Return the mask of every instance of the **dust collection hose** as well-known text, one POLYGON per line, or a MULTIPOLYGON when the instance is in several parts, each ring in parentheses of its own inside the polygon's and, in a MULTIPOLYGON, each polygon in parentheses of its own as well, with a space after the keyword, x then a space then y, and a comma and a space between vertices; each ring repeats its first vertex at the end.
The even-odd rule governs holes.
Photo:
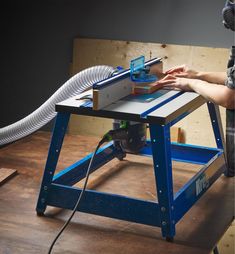
POLYGON ((113 67, 107 66, 101 65, 103 66, 96 66, 88 68, 82 71, 75 75, 71 78, 65 83, 45 102, 37 109, 33 112, 24 118, 6 127, 0 128, 0 146, 6 144, 13 142, 26 136, 34 132, 39 129, 56 116, 55 108, 55 104, 71 97, 77 95, 81 93, 85 90, 89 88, 95 83, 99 81, 103 80, 109 77, 113 74, 115 70, 113 67))

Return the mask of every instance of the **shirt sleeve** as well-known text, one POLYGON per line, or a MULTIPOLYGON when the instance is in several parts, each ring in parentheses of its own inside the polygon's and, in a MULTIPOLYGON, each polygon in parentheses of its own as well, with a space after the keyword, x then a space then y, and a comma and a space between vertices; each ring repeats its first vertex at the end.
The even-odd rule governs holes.
POLYGON ((227 79, 225 83, 226 86, 232 89, 235 89, 235 65, 233 67, 229 68, 228 67, 227 74, 227 79))

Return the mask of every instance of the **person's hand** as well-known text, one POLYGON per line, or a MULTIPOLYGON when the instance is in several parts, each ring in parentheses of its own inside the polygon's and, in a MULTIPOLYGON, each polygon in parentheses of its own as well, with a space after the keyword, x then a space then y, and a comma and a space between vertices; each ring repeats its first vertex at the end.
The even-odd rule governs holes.
POLYGON ((194 70, 190 69, 185 65, 181 65, 181 66, 174 67, 166 71, 165 74, 168 75, 168 74, 172 75, 176 77, 188 78, 192 79, 196 79, 198 75, 198 72, 194 70))
POLYGON ((176 90, 189 91, 193 91, 192 85, 197 82, 200 82, 200 80, 194 79, 184 78, 174 76, 176 75, 171 75, 169 74, 162 79, 158 81, 157 82, 156 84, 164 89, 176 90))

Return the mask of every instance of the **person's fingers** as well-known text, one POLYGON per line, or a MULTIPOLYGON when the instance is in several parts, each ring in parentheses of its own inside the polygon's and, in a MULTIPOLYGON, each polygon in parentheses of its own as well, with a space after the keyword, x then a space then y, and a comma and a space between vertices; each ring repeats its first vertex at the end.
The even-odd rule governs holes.
POLYGON ((163 87, 173 87, 177 84, 173 81, 169 82, 165 82, 163 85, 162 83, 163 87))
POLYGON ((188 77, 188 73, 186 72, 180 72, 182 73, 177 73, 173 76, 177 77, 181 77, 186 78, 188 77))
POLYGON ((163 78, 157 81, 157 83, 161 83, 166 80, 175 80, 175 77, 174 76, 169 74, 170 75, 167 75, 163 78))
POLYGON ((161 80, 157 82, 157 85, 163 85, 172 83, 176 80, 174 79, 169 79, 165 80, 161 80))
POLYGON ((185 70, 185 65, 181 65, 181 66, 174 67, 166 71, 165 74, 172 74, 176 72, 184 72, 185 70))

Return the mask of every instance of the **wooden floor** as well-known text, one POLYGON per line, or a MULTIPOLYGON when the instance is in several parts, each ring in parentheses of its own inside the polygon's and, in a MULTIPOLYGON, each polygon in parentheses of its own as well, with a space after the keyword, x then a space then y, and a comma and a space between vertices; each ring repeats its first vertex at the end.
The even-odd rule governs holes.
MULTIPOLYGON (((109 253, 116 254, 153 254, 160 253, 199 254, 210 253, 228 227, 232 220, 234 205, 233 179, 222 176, 184 217, 176 226, 176 235, 174 243, 170 243, 162 239, 160 229, 152 227, 78 212, 55 246, 53 253, 82 253, 103 254, 109 253)), ((49 145, 50 133, 38 132, 24 139, 0 149, 0 167, 16 169, 19 173, 0 187, 0 253, 7 254, 14 253, 18 254, 47 253, 49 245, 58 231, 70 214, 70 211, 63 210, 51 207, 47 209, 44 217, 38 217, 35 212, 35 208, 39 189, 49 145)), ((148 158, 131 155, 121 162, 114 160, 99 170, 92 174, 90 187, 104 191, 152 200, 156 199, 152 166, 152 161, 148 158), (105 182, 101 176, 107 177, 105 182)), ((58 166, 59 170, 73 163, 92 151, 96 146, 98 139, 90 137, 74 136, 66 136, 58 166)), ((195 173, 199 166, 178 163, 174 163, 174 191, 178 190, 195 173)))

